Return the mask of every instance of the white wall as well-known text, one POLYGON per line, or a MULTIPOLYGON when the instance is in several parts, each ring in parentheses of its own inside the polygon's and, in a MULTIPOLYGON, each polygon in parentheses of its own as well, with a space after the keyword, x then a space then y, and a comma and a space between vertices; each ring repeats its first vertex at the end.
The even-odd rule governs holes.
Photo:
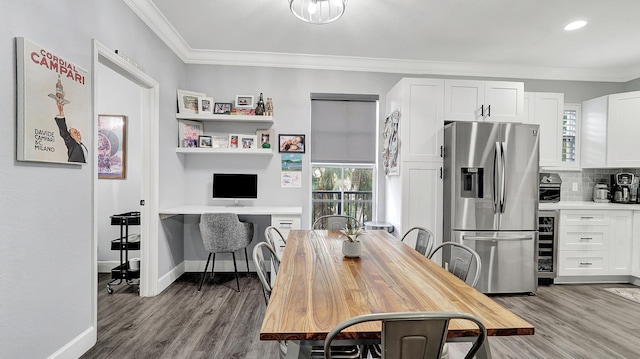
MULTIPOLYGON (((166 143, 174 139, 177 129, 175 122, 175 89, 183 86, 185 66, 122 1, 76 0, 46 1, 24 0, 0 2, 0 69, 0 104, 0 132, 4 136, 0 146, 0 217, 0 357, 12 358, 77 357, 95 342, 96 330, 94 326, 96 295, 92 274, 95 265, 92 216, 93 212, 93 136, 83 136, 83 140, 89 149, 88 164, 80 166, 16 162, 16 116, 15 37, 24 37, 92 72, 92 38, 113 49, 119 49, 140 63, 160 84, 160 141, 166 143)), ((181 201, 181 195, 165 190, 182 186, 182 170, 179 161, 168 147, 159 154, 168 158, 160 164, 162 202, 172 205, 181 201)), ((170 249, 161 230, 160 238, 162 255, 170 258, 170 249)), ((94 118, 86 118, 94 131, 94 118)))
MULTIPOLYGON (((110 216, 119 213, 135 211, 139 211, 139 202, 142 197, 141 192, 142 166, 142 138, 141 115, 142 96, 140 87, 101 63, 96 70, 96 108, 98 114, 119 115, 127 115, 125 143, 126 153, 125 163, 126 179, 99 179, 97 185, 98 256, 99 266, 99 271, 109 271, 114 265, 114 261, 120 262, 119 251, 111 251, 110 246, 112 240, 120 237, 120 226, 111 225, 110 216), (105 261, 110 262, 105 265, 99 265, 105 261)), ((129 226, 129 233, 140 233, 140 226, 129 226)), ((140 257, 140 252, 131 252, 129 257, 140 257)))

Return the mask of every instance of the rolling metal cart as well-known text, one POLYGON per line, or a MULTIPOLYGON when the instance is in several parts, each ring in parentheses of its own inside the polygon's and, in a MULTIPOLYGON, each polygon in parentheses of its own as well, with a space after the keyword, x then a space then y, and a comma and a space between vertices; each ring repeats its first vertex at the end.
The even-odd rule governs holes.
POLYGON ((129 250, 140 250, 140 240, 134 241, 129 241, 129 225, 140 225, 140 212, 127 212, 110 216, 111 220, 111 225, 120 225, 120 237, 111 241, 111 250, 119 250, 120 254, 120 264, 111 270, 112 281, 107 284, 107 292, 112 295, 114 291, 111 285, 121 285, 124 279, 127 285, 137 285, 139 290, 140 269, 131 269, 129 263, 129 250))

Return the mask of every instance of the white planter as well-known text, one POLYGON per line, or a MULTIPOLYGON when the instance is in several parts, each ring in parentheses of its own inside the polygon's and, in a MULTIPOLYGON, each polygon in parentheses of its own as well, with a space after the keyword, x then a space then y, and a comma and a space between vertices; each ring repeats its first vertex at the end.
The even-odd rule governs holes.
POLYGON ((360 257, 362 249, 361 242, 358 241, 354 242, 347 241, 345 240, 342 245, 342 250, 343 254, 345 257, 354 258, 360 257))

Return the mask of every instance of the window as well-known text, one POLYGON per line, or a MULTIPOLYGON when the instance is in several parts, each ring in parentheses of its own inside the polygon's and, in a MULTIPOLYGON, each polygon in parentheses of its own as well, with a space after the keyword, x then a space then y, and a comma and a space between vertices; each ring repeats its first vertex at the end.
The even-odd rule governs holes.
POLYGON ((376 149, 378 106, 378 95, 323 94, 311 93, 311 134, 310 138, 312 190, 312 222, 321 215, 342 214, 357 218, 361 223, 372 220, 375 205, 376 149))
POLYGON ((373 208, 374 165, 368 165, 357 166, 353 165, 319 165, 312 165, 312 222, 320 216, 334 214, 342 214, 354 217, 362 223, 372 220, 373 208))
POLYGON ((578 133, 580 117, 580 105, 576 104, 566 104, 564 109, 563 120, 563 131, 562 154, 562 159, 563 163, 577 165, 578 141, 578 133))

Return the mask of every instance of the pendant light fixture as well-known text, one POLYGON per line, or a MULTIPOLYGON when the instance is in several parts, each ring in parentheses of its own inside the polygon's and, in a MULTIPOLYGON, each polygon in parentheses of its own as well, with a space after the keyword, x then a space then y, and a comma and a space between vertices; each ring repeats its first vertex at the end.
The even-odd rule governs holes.
POLYGON ((338 19, 343 15, 346 5, 347 0, 289 0, 291 12, 299 19, 305 22, 315 24, 323 24, 330 23, 338 19))

